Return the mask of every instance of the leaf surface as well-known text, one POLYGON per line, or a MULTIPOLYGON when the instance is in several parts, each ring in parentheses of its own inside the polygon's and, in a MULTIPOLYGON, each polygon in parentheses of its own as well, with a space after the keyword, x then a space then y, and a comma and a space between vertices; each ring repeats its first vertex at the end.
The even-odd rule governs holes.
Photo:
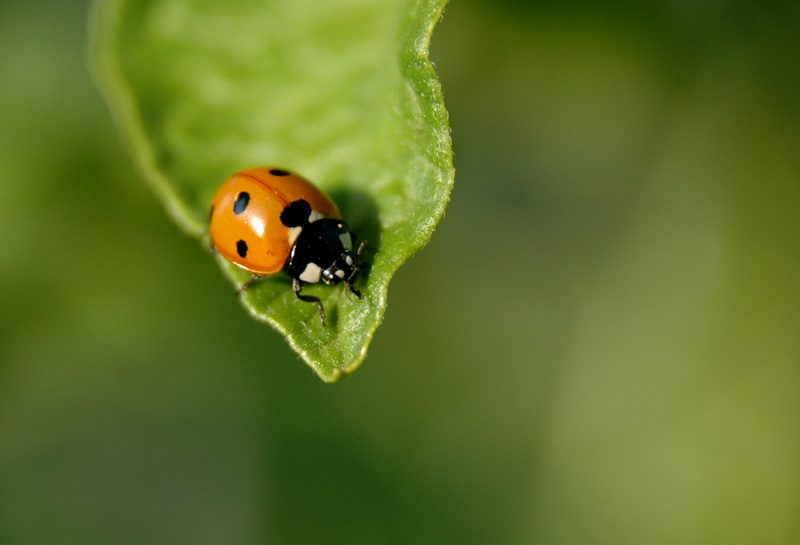
MULTIPOLYGON (((265 277, 240 296, 244 306, 255 318, 276 328, 323 380, 334 381, 354 370, 364 358, 370 341, 386 310, 388 284, 395 271, 429 239, 447 204, 454 179, 448 121, 438 80, 428 57, 429 38, 447 0, 304 0, 300 2, 253 0, 99 0, 95 9, 93 51, 97 78, 139 168, 174 220, 184 231, 208 245, 207 220, 210 201, 219 183, 235 172, 253 166, 272 165, 292 170, 308 178, 332 196, 359 240, 367 240, 366 267, 359 285, 364 297, 350 300, 342 287, 307 286, 303 292, 321 297, 329 318, 326 327, 319 322, 316 307, 296 300, 286 273, 265 277)), ((244 281, 248 275, 217 256, 222 269, 235 285, 244 281)))

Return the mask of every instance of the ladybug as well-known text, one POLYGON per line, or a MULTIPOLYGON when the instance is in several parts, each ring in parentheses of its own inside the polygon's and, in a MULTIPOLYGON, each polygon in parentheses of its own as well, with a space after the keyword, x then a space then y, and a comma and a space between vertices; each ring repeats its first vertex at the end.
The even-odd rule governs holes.
POLYGON ((332 200, 308 180, 287 170, 271 167, 257 167, 241 171, 224 181, 213 198, 210 215, 210 230, 211 248, 238 267, 253 274, 237 291, 241 293, 259 278, 286 269, 293 282, 294 294, 302 301, 317 304, 323 326, 326 318, 322 303, 318 297, 300 294, 304 284, 322 281, 328 285, 344 284, 348 290, 360 298, 361 293, 352 286, 361 266, 359 259, 366 241, 354 252, 354 237, 332 200))

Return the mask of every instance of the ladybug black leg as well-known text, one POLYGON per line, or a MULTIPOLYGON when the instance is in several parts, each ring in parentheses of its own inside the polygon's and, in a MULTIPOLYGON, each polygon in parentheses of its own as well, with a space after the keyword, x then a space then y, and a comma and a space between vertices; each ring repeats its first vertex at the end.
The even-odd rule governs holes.
MULTIPOLYGON (((351 277, 351 278, 345 281, 346 288, 350 291, 348 292, 345 292, 350 300, 350 292, 351 292, 355 295, 360 299, 361 297, 361 292, 353 287, 352 281, 356 279, 358 272, 358 268, 351 277)), ((368 245, 366 240, 360 244, 356 254, 358 264, 357 267, 361 269, 360 257, 364 249, 368 245)))
MULTIPOLYGON (((350 290, 345 292, 348 297, 349 300, 351 300, 349 292, 351 292, 355 295, 360 299, 361 297, 361 292, 353 287, 352 283, 346 280, 345 285, 348 290, 350 290)), ((355 279, 355 274, 352 279, 355 279)))
POLYGON ((263 275, 254 275, 249 278, 240 286, 237 289, 235 293, 240 294, 245 291, 256 281, 263 277, 263 275))
POLYGON ((326 317, 323 306, 320 299, 314 296, 310 296, 302 295, 300 293, 303 287, 303 282, 295 278, 293 281, 293 289, 295 294, 297 298, 305 302, 316 303, 318 306, 320 318, 323 326, 325 326, 326 321, 326 317))

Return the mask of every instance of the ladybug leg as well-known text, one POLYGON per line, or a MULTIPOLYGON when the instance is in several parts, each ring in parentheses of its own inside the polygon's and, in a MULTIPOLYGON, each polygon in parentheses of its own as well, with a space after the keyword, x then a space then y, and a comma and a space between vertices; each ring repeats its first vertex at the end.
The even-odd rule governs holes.
POLYGON ((361 300, 361 292, 353 286, 354 281, 356 280, 358 275, 359 269, 357 264, 355 269, 351 273, 349 278, 345 278, 343 282, 345 286, 345 294, 347 297, 348 301, 352 302, 352 298, 351 293, 355 295, 361 300))
MULTIPOLYGON (((345 281, 345 285, 348 291, 345 292, 348 298, 348 300, 352 300, 350 296, 350 291, 360 299, 361 298, 361 294, 360 290, 355 289, 350 281, 345 281)), ((351 281, 355 279, 356 275, 355 274, 351 277, 351 281)))
POLYGON ((318 307, 319 311, 320 318, 323 326, 325 326, 326 321, 326 317, 323 306, 320 299, 314 296, 310 296, 302 295, 300 293, 303 287, 303 282, 295 278, 293 281, 293 289, 296 297, 302 301, 312 303, 316 303, 318 307))
POLYGON ((263 275, 258 275, 254 274, 249 278, 240 286, 237 289, 235 293, 240 294, 247 290, 253 283, 263 277, 263 275))
POLYGON ((349 279, 345 281, 345 286, 349 290, 345 292, 347 295, 349 300, 351 300, 349 291, 356 295, 360 300, 361 296, 361 292, 353 287, 352 281, 356 279, 359 270, 362 266, 360 261, 360 257, 364 249, 368 245, 366 240, 360 244, 356 254, 357 260, 357 268, 354 273, 349 279))

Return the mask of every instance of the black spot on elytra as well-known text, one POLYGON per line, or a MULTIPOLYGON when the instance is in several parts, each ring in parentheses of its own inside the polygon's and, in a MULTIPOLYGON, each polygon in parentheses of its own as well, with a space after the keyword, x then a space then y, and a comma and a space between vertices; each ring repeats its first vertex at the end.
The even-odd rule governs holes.
POLYGON ((233 209, 235 214, 238 215, 242 214, 246 209, 249 203, 250 197, 249 193, 245 192, 240 192, 235 200, 233 209))
POLYGON ((236 245, 237 247, 237 252, 240 257, 245 258, 246 258, 248 250, 248 248, 247 243, 243 240, 239 240, 236 245))
POLYGON ((307 201, 303 200, 297 200, 285 207, 280 216, 281 222, 286 226, 291 228, 296 227, 304 227, 308 225, 311 212, 311 207, 307 201))
POLYGON ((281 177, 290 175, 291 173, 285 170, 281 169, 272 169, 268 171, 270 172, 269 173, 275 176, 281 176, 281 177))

